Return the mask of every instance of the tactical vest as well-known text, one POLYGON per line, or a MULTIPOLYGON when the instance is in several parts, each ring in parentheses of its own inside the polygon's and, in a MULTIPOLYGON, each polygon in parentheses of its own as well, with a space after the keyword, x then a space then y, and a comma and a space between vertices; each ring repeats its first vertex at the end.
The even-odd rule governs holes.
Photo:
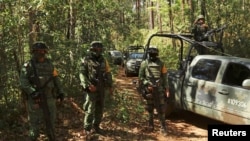
POLYGON ((151 60, 150 62, 147 60, 146 64, 147 62, 146 77, 150 79, 156 79, 154 80, 159 79, 160 79, 161 75, 161 71, 162 65, 160 61, 152 62, 151 60))
POLYGON ((87 61, 88 75, 87 75, 89 80, 90 80, 92 84, 96 84, 97 83, 102 82, 104 81, 104 77, 106 70, 106 66, 105 59, 102 57, 97 60, 98 59, 94 59, 90 58, 85 61, 87 61))
MULTIPOLYGON (((40 83, 40 87, 45 85, 44 84, 51 78, 49 77, 53 77, 54 66, 53 65, 49 60, 44 61, 46 62, 40 63, 36 63, 36 62, 34 63, 38 78, 39 78, 40 83)), ((33 83, 34 87, 38 87, 36 86, 37 82, 37 79, 35 78, 34 69, 31 62, 29 62, 29 79, 32 85, 33 83)), ((54 86, 53 80, 52 80, 45 86, 48 88, 53 88, 54 86)))
POLYGON ((200 41, 204 40, 204 41, 209 39, 203 39, 205 34, 206 34, 206 33, 208 29, 205 27, 199 24, 197 26, 196 24, 196 29, 194 35, 195 35, 194 39, 195 37, 195 40, 200 41))

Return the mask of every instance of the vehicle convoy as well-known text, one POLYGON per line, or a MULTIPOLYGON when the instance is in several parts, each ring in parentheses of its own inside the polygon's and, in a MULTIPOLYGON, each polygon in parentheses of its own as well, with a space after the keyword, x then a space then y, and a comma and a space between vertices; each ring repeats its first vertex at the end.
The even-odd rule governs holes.
POLYGON ((139 71, 139 68, 143 58, 144 54, 144 47, 139 45, 132 45, 128 47, 125 51, 124 62, 123 66, 124 68, 124 72, 127 77, 134 75, 138 75, 139 71))
POLYGON ((110 56, 111 62, 115 65, 122 65, 123 61, 123 53, 122 55, 121 51, 117 50, 112 50, 108 52, 109 58, 110 56))
POLYGON ((212 119, 218 120, 228 124, 250 124, 250 59, 236 57, 225 55, 224 56, 221 41, 213 43, 213 46, 208 46, 209 44, 198 42, 193 40, 191 35, 157 33, 152 35, 149 39, 145 49, 146 51, 150 44, 152 38, 159 37, 167 38, 175 41, 175 43, 179 45, 179 61, 177 69, 172 69, 168 70, 168 77, 170 93, 170 97, 166 101, 166 116, 176 109, 181 109, 185 110, 208 117, 212 119), (220 51, 204 55, 195 54, 195 46, 198 44, 210 50, 220 51), (187 49, 185 49, 185 42, 189 45, 187 49))

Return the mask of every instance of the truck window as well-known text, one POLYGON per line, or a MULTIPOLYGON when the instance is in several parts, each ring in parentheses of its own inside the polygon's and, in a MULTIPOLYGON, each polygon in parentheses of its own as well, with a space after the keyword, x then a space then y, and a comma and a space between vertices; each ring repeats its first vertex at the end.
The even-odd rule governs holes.
POLYGON ((241 64, 235 63, 229 63, 227 67, 222 80, 222 84, 224 84, 229 85, 242 87, 242 82, 246 79, 250 79, 250 69, 246 66, 241 64))
POLYGON ((194 67, 192 71, 192 77, 199 79, 205 80, 208 81, 215 81, 217 74, 221 64, 221 61, 217 60, 202 59, 197 62, 197 63, 194 67))

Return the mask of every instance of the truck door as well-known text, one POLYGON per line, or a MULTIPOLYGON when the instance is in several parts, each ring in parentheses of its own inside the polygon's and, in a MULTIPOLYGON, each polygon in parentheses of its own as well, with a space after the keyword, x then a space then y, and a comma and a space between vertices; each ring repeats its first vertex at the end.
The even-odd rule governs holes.
POLYGON ((193 61, 188 69, 186 74, 182 91, 183 93, 184 102, 186 102, 186 108, 189 110, 199 114, 207 116, 212 117, 212 109, 214 105, 215 101, 215 96, 217 84, 215 81, 220 67, 221 65, 221 61, 212 59, 201 59, 197 56, 193 61))
POLYGON ((216 95, 216 99, 214 108, 220 112, 215 112, 216 117, 220 118, 220 120, 222 120, 228 123, 237 124, 250 124, 250 107, 249 109, 250 103, 250 90, 248 89, 243 88, 242 85, 243 81, 250 78, 250 63, 246 64, 247 63, 237 62, 230 62, 225 69, 225 73, 223 73, 221 85, 220 83, 217 88, 218 89, 218 93, 216 95))

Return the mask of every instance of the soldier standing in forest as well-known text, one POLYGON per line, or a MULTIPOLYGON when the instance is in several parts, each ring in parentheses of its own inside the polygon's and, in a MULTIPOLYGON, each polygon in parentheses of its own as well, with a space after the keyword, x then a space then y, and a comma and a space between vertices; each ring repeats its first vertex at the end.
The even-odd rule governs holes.
MULTIPOLYGON (((194 39, 199 42, 206 41, 208 41, 208 37, 205 36, 206 32, 207 34, 208 29, 209 29, 207 24, 205 22, 205 17, 203 15, 199 15, 194 22, 192 30, 193 36, 194 34, 194 39)), ((197 50, 199 54, 205 54, 205 48, 203 46, 197 45, 195 47, 197 50)))
POLYGON ((110 90, 110 94, 112 94, 112 77, 110 67, 108 62, 106 58, 104 58, 102 54, 103 50, 103 46, 102 42, 98 41, 93 41, 90 46, 90 50, 89 54, 82 59, 80 67, 80 72, 79 76, 84 92, 85 90, 86 97, 85 101, 83 105, 84 115, 83 124, 84 132, 86 136, 90 135, 92 133, 96 133, 101 134, 103 133, 101 127, 100 129, 100 125, 103 115, 104 103, 105 93, 105 89, 109 89, 110 90))
POLYGON ((154 116, 154 108, 156 108, 159 120, 160 120, 161 128, 161 132, 164 136, 165 135, 167 134, 166 130, 165 119, 165 110, 164 105, 166 96, 167 97, 169 97, 169 93, 167 75, 167 69, 165 65, 158 57, 159 52, 157 48, 153 47, 149 47, 147 51, 148 56, 147 59, 142 62, 139 71, 139 81, 143 88, 142 88, 144 92, 142 94, 146 101, 146 105, 145 108, 149 114, 149 117, 148 122, 150 131, 154 131, 154 120, 153 122, 154 116))
POLYGON ((58 76, 58 72, 52 63, 50 59, 46 58, 46 54, 48 53, 48 48, 45 43, 41 42, 35 42, 32 47, 32 58, 28 62, 24 64, 21 70, 20 77, 20 84, 21 88, 27 96, 27 106, 29 125, 29 136, 31 141, 36 141, 39 136, 39 133, 41 121, 44 121, 46 125, 46 133, 50 141, 55 141, 55 133, 54 133, 56 114, 56 100, 58 99, 63 100, 65 95, 62 88, 61 83, 58 76))

